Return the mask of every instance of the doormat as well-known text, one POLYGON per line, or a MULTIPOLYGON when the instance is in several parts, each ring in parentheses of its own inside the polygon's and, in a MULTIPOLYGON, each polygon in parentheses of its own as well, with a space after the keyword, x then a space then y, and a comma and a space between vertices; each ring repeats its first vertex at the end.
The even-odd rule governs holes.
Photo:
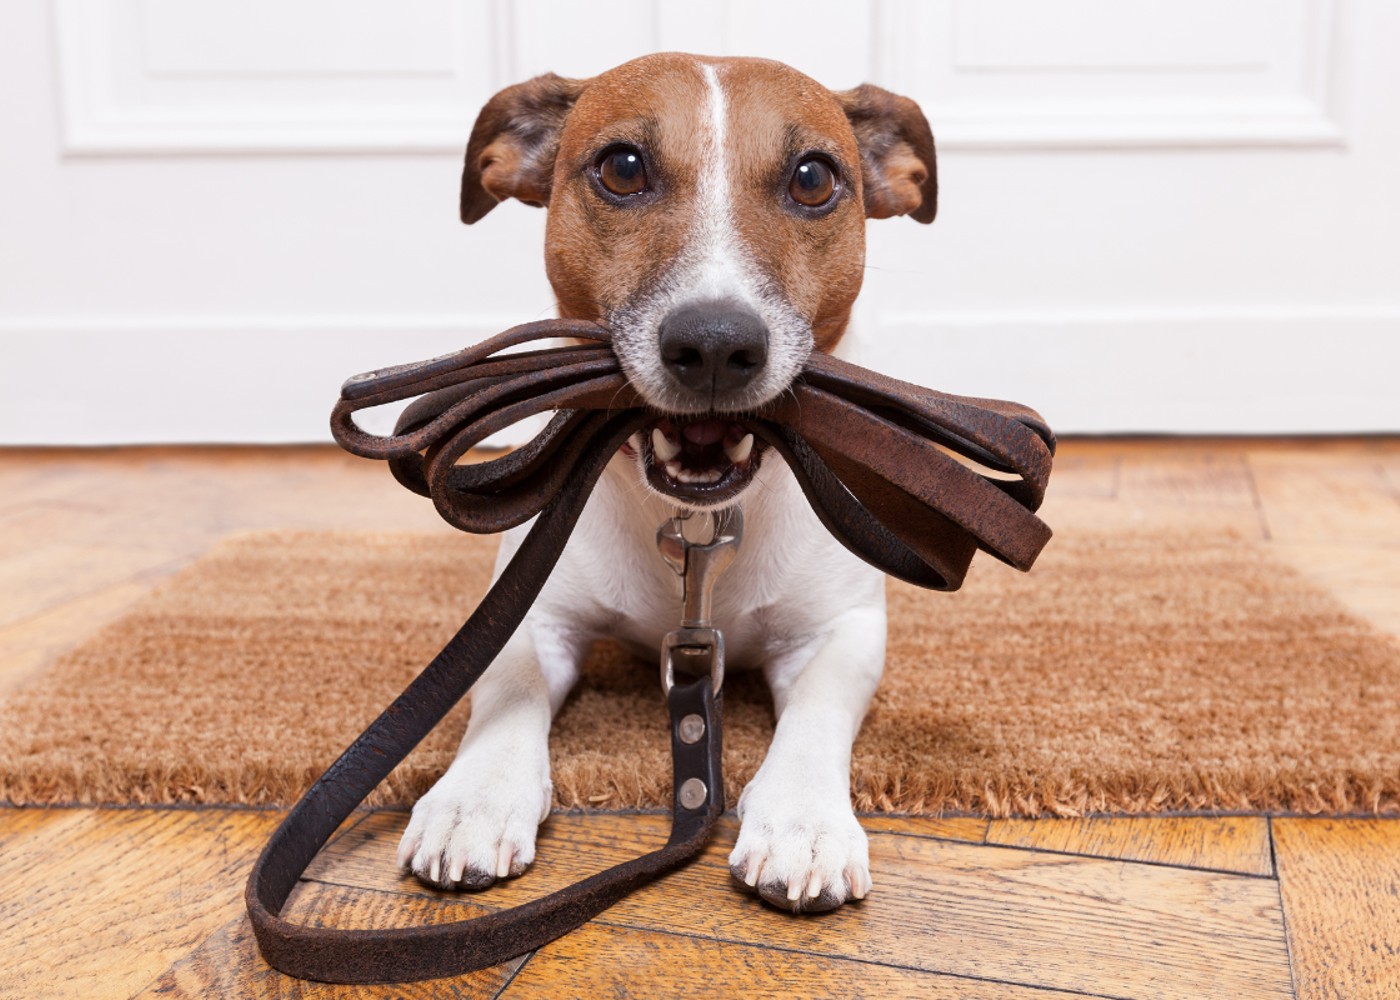
MULTIPOLYGON (((940 595, 891 581, 888 668, 853 752, 853 795, 857 810, 928 815, 959 813, 1012 816, 1205 812, 1396 813, 1400 808, 1400 644, 1352 615, 1256 545, 1233 538, 1135 532, 1058 536, 1028 576, 979 555, 963 591, 940 595)), ((0 800, 18 804, 183 803, 290 804, 409 681, 457 628, 488 586, 496 540, 475 536, 283 532, 233 536, 0 705, 0 800)), ((551 734, 553 779, 559 808, 633 809, 668 806, 671 793, 667 723, 655 667, 605 642, 596 648, 551 734)), ((732 670, 724 687, 726 796, 731 806, 759 765, 773 729, 772 706, 760 675, 732 670)), ((410 805, 448 766, 469 717, 466 701, 374 793, 372 805, 410 805)))

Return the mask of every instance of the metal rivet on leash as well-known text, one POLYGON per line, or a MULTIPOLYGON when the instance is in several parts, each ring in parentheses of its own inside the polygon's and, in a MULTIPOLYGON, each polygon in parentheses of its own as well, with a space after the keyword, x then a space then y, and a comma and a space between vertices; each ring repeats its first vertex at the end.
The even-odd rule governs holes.
POLYGON ((678 736, 682 743, 689 745, 697 743, 705 735, 705 723, 701 716, 692 713, 682 718, 677 728, 678 736))
POLYGON ((682 784, 679 791, 679 802, 687 809, 697 809, 704 805, 707 799, 708 791, 705 783, 698 778, 691 777, 682 784))

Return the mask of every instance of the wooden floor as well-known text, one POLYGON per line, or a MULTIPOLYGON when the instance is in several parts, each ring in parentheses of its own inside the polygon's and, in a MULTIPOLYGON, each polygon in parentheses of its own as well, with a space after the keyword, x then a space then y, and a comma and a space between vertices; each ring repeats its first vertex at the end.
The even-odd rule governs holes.
MULTIPOLYGON (((1400 997, 1400 821, 1253 817, 1010 821, 868 817, 875 890, 866 902, 823 917, 792 918, 731 891, 723 862, 736 831, 729 821, 698 864, 624 902, 576 934, 505 966, 457 979, 392 989, 342 988, 288 981, 260 962, 241 908, 242 879, 280 813, 234 809, 0 809, 0 997, 281 996, 666 997, 727 996, 1020 998, 1099 997, 1400 997)), ((398 489, 380 467, 323 448, 0 452, 0 697, 227 533, 262 528, 387 528, 445 532, 428 504, 398 489)), ((1168 522, 1255 537, 1379 626, 1400 636, 1400 439, 1321 441, 1069 441, 1061 449, 1046 514, 1059 532, 1081 524, 1168 522)), ((458 897, 425 890, 395 872, 391 852, 406 815, 382 811, 361 815, 317 861, 291 903, 296 917, 347 927, 446 921, 516 903, 658 842, 665 823, 656 816, 556 815, 543 828, 538 866, 520 880, 478 896, 458 897)))

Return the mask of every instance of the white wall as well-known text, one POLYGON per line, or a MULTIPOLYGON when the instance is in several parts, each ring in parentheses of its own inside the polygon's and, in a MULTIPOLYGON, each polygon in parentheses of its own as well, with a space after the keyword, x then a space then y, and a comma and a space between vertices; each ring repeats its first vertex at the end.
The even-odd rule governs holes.
POLYGON ((357 370, 438 354, 511 324, 551 314, 552 300, 539 263, 544 214, 512 203, 469 230, 455 220, 460 153, 477 108, 494 89, 546 69, 583 76, 654 48, 775 55, 838 88, 867 79, 917 97, 940 143, 941 213, 931 228, 900 219, 873 224, 859 325, 866 363, 950 391, 1018 398, 1039 407, 1060 431, 1400 431, 1400 5, 1389 0, 812 0, 790 2, 636 3, 625 20, 564 0, 11 0, 0 8, 0 443, 321 440, 339 381, 357 370))

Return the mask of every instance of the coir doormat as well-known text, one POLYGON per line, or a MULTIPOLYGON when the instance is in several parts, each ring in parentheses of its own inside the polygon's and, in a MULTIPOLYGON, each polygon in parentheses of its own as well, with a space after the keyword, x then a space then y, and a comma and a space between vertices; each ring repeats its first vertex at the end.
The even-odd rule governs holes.
MULTIPOLYGON (((852 785, 858 810, 925 814, 959 812, 1009 815, 1198 812, 1400 812, 1400 644, 1355 618, 1258 547, 1235 539, 1137 533, 1058 537, 1028 577, 980 556, 963 591, 949 596, 890 583, 890 637, 887 673, 855 748, 852 785)), ((458 626, 487 586, 496 540, 464 536, 357 533, 262 533, 231 538, 0 705, 0 801, 19 803, 290 803, 416 673, 458 626)), ((605 644, 596 650, 552 732, 553 778, 559 807, 624 808, 663 806, 670 798, 669 748, 656 668, 605 644)), ((731 804, 759 764, 774 724, 762 678, 732 671, 725 684, 725 763, 731 804)), ((463 703, 377 791, 372 802, 410 804, 447 767, 468 718, 463 703)))

